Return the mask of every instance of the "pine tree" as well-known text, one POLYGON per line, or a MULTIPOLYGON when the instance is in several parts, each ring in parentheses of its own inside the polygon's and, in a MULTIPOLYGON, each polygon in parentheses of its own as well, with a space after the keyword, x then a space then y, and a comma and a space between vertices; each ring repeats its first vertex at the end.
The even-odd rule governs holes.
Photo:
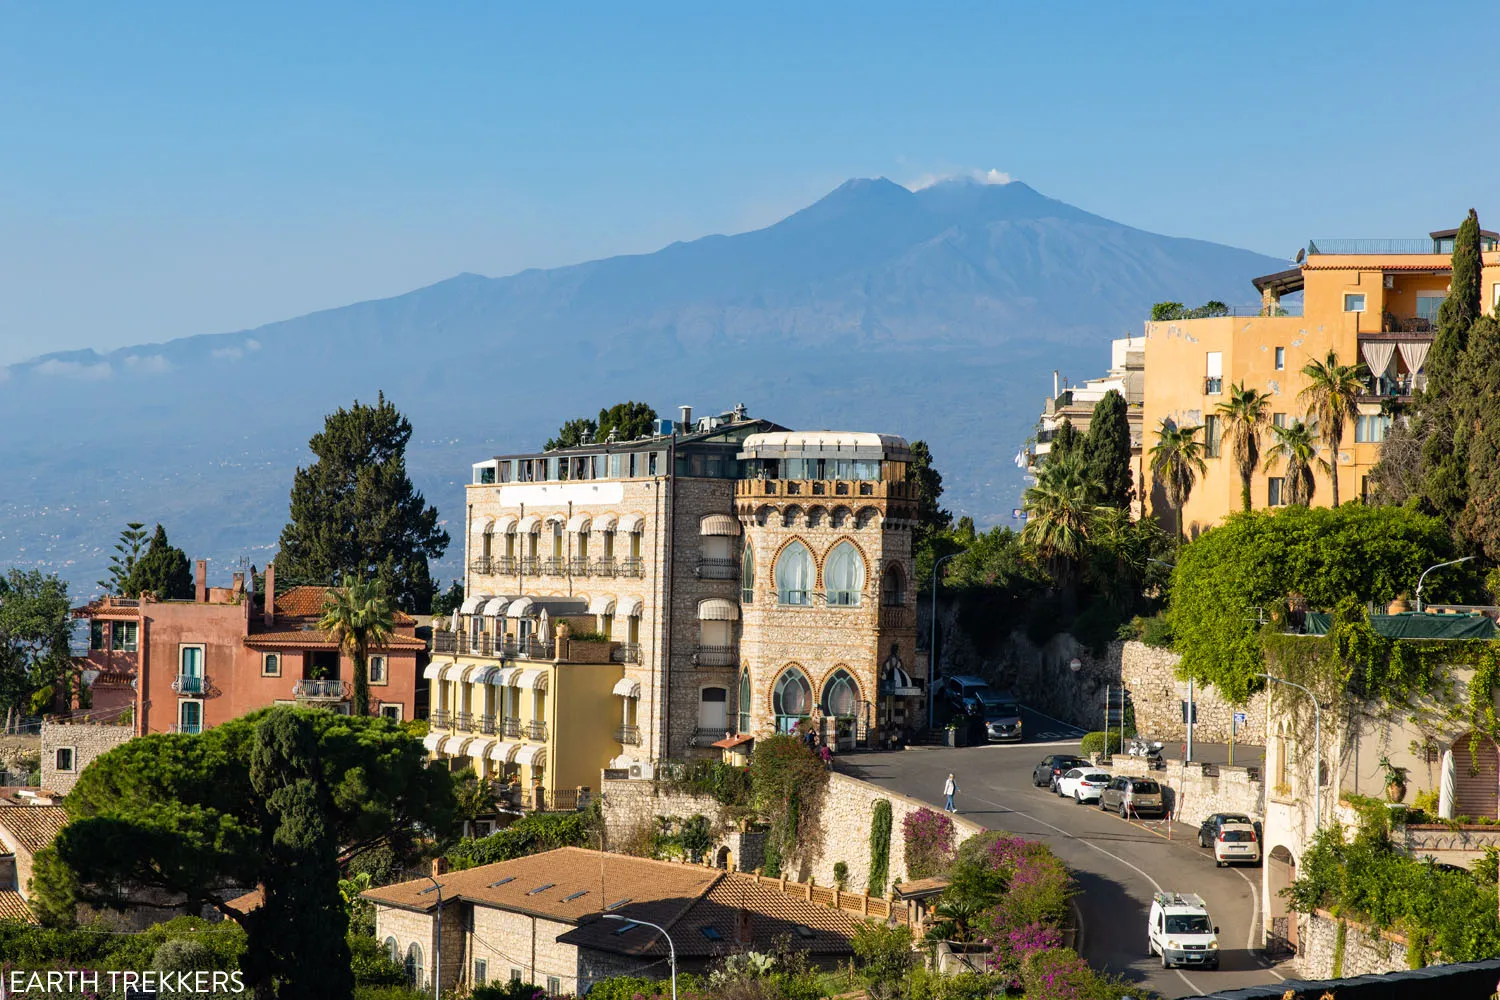
POLYGON ((111 556, 107 577, 96 582, 104 593, 114 595, 124 595, 127 580, 136 562, 140 557, 146 543, 147 533, 142 522, 129 522, 121 532, 119 541, 115 545, 116 554, 111 556))
POLYGON ((1111 389, 1096 403, 1083 448, 1089 476, 1099 490, 1099 503, 1125 510, 1129 507, 1132 486, 1130 429, 1128 415, 1128 405, 1122 394, 1111 389))
POLYGON ((147 549, 134 564, 121 591, 127 597, 138 597, 144 592, 150 592, 159 600, 191 600, 194 596, 194 580, 187 556, 182 550, 171 545, 162 525, 157 524, 147 549))
POLYGON ((341 585, 356 578, 381 579, 396 608, 415 613, 428 609, 435 589, 427 561, 442 556, 451 538, 438 524, 436 511, 413 486, 405 468, 404 453, 412 432, 410 423, 381 393, 375 406, 356 403, 327 417, 324 429, 309 441, 317 461, 296 473, 290 499, 290 520, 282 532, 277 563, 278 578, 327 585, 341 585))
POLYGON ((1419 434, 1423 440, 1423 506, 1452 524, 1457 521, 1467 501, 1468 447, 1472 429, 1460 417, 1473 401, 1473 387, 1463 384, 1464 358, 1472 325, 1480 314, 1480 280, 1482 265, 1479 247, 1479 222, 1473 208, 1455 236, 1450 291, 1439 310, 1437 333, 1425 365, 1428 381, 1420 401, 1419 434))
POLYGON ((642 402, 628 401, 600 411, 596 422, 598 439, 607 438, 613 430, 617 440, 627 441, 651 435, 654 431, 654 426, 658 414, 650 405, 642 402))

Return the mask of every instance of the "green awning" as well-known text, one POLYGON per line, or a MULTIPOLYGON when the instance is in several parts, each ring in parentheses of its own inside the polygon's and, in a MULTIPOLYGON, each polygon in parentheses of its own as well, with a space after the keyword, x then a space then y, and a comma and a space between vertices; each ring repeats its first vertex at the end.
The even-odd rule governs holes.
MULTIPOLYGON (((1409 612, 1395 615, 1374 615, 1370 617, 1371 626, 1379 634, 1392 638, 1417 639, 1493 639, 1496 634, 1496 622, 1482 614, 1434 614, 1409 612)), ((1327 635, 1331 622, 1331 613, 1310 612, 1305 615, 1305 635, 1327 635)))

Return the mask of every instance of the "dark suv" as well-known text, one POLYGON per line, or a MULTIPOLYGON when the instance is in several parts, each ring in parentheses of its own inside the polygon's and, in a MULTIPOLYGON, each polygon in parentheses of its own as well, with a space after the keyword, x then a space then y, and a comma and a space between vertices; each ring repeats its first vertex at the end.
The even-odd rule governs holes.
POLYGON ((1072 754, 1054 754, 1044 757, 1034 768, 1032 779, 1035 787, 1049 787, 1055 790, 1057 779, 1068 771, 1075 767, 1091 766, 1089 761, 1072 754))

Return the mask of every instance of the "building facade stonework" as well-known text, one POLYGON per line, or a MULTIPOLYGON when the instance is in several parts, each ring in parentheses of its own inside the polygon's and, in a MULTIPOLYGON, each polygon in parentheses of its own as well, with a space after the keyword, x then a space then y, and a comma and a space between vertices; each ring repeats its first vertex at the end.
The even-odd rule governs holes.
POLYGON ((56 722, 48 720, 41 724, 41 784, 43 788, 65 795, 71 791, 83 769, 98 757, 133 738, 134 734, 132 725, 56 722))

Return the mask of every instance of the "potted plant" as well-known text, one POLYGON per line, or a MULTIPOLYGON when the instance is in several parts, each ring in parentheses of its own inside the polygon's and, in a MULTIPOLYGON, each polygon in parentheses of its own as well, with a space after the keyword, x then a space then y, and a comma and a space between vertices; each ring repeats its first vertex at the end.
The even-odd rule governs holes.
POLYGON ((960 733, 961 731, 956 720, 948 723, 946 727, 946 745, 949 747, 957 747, 965 745, 961 742, 960 733))
POLYGON ((1385 794, 1388 801, 1392 803, 1402 802, 1406 794, 1406 768, 1395 766, 1387 755, 1382 755, 1379 759, 1379 764, 1384 771, 1385 779, 1385 794))

